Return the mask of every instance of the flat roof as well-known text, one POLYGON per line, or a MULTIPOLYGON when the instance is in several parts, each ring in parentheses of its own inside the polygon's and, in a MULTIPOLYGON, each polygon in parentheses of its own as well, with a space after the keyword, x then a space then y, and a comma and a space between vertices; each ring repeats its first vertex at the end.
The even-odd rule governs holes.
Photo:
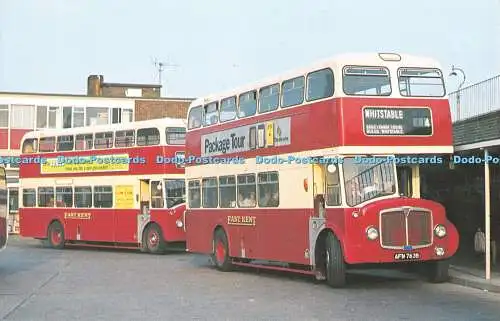
POLYGON ((151 97, 153 98, 145 97, 119 97, 97 96, 91 96, 83 94, 78 94, 56 93, 45 93, 23 92, 6 92, 0 91, 0 96, 5 95, 31 96, 56 97, 71 97, 99 99, 124 99, 139 100, 143 100, 174 101, 192 101, 196 99, 191 97, 151 97))

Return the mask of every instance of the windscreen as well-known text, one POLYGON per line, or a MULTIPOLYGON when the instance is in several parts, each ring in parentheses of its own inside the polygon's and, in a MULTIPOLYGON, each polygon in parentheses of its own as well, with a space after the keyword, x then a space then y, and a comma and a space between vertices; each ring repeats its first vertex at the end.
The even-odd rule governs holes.
POLYGON ((391 94, 391 90, 389 70, 384 67, 368 67, 348 66, 344 68, 343 77, 343 89, 345 94, 359 96, 388 96, 391 94))
POLYGON ((398 77, 399 89, 402 96, 413 97, 443 97, 445 94, 445 90, 442 72, 438 69, 410 68, 400 68, 398 71, 398 77))

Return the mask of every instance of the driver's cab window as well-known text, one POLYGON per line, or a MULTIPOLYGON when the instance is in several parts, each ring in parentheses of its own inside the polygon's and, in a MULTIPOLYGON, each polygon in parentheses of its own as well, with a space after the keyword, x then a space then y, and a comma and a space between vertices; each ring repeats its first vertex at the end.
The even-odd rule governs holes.
POLYGON ((166 207, 171 208, 181 204, 185 203, 186 199, 185 192, 185 180, 181 179, 165 179, 165 191, 166 207))
POLYGON ((325 180, 326 190, 326 204, 329 206, 337 206, 341 204, 341 192, 339 174, 338 166, 335 164, 329 164, 324 166, 326 170, 324 171, 326 174, 325 180))
POLYGON ((163 187, 160 181, 152 181, 151 184, 151 208, 163 208, 164 206, 164 202, 163 195, 162 191, 163 187))

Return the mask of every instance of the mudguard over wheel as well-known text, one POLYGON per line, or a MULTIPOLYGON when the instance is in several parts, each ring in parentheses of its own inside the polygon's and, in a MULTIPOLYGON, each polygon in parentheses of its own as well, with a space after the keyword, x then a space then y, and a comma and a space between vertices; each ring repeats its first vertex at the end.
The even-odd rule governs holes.
POLYGON ((229 256, 229 249, 227 237, 225 232, 221 229, 217 229, 214 235, 214 250, 212 254, 212 260, 218 270, 226 272, 230 271, 232 268, 232 264, 231 259, 229 256))
POLYGON ((333 233, 329 233, 326 238, 325 250, 326 280, 328 285, 335 288, 339 288, 345 286, 346 282, 346 268, 342 250, 341 244, 337 237, 333 233))
POLYGON ((425 271, 430 282, 433 283, 440 283, 447 282, 449 279, 449 261, 445 260, 441 260, 437 261, 434 261, 426 263, 425 267, 425 271))
POLYGON ((65 244, 65 240, 64 229, 60 222, 58 221, 54 221, 49 225, 47 233, 47 239, 50 246, 51 247, 55 249, 63 249, 65 244))
POLYGON ((163 238, 162 232, 159 226, 155 224, 150 224, 146 229, 144 233, 144 239, 143 241, 145 249, 150 253, 155 254, 160 254, 164 252, 166 245, 163 238))

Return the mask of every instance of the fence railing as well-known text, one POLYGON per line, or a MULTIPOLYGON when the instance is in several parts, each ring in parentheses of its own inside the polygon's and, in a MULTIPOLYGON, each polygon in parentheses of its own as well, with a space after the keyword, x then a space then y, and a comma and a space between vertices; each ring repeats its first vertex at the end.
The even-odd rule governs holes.
POLYGON ((453 122, 474 117, 494 111, 500 110, 500 75, 469 86, 453 92, 449 94, 449 98, 453 122))

